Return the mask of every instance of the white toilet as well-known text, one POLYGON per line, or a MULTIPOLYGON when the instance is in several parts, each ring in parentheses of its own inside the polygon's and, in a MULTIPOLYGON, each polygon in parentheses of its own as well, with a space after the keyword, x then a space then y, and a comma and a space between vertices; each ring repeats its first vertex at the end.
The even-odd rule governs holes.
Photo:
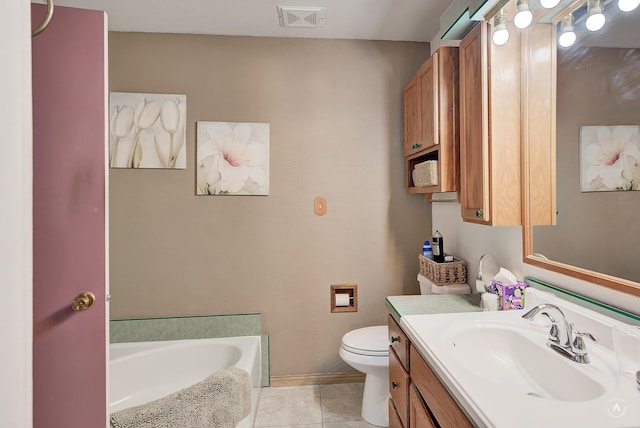
POLYGON ((345 334, 342 339, 342 344, 338 354, 348 364, 357 370, 366 374, 361 413, 363 419, 373 425, 388 427, 388 406, 389 388, 388 383, 389 361, 389 352, 388 329, 386 325, 361 328, 351 331, 345 334))

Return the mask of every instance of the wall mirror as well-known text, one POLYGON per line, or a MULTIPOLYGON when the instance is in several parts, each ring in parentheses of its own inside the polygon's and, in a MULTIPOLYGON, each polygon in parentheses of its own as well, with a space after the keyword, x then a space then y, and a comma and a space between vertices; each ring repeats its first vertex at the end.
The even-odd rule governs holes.
MULTIPOLYGON (((631 294, 640 297, 640 7, 624 12, 620 10, 630 0, 614 0, 598 3, 604 12, 605 22, 601 29, 592 32, 586 28, 586 21, 597 0, 588 0, 593 4, 575 3, 556 8, 550 23, 552 35, 549 39, 554 46, 555 98, 551 97, 553 116, 550 132, 554 144, 537 147, 535 141, 524 138, 527 152, 523 166, 526 177, 523 192, 526 197, 523 222, 524 262, 631 294), (556 218, 541 219, 536 212, 541 196, 553 199, 556 218), (547 158, 552 180, 540 182, 536 176, 540 167, 538 154, 549 151, 547 158)), ((524 88, 524 92, 535 90, 535 76, 530 76, 530 81, 524 88)), ((529 127, 534 128, 536 123, 530 120, 529 127)))

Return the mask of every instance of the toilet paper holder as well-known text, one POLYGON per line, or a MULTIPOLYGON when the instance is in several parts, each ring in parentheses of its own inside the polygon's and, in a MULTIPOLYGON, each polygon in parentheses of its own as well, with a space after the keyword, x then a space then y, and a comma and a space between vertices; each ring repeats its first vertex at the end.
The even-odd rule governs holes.
POLYGON ((330 307, 332 313, 347 312, 357 312, 357 284, 332 284, 330 292, 330 307))

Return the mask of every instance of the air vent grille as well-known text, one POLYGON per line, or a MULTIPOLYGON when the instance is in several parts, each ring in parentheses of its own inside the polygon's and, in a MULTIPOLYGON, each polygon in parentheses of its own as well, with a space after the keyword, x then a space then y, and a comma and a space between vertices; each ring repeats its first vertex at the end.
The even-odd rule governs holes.
POLYGON ((310 7, 288 6, 277 6, 280 25, 284 27, 320 27, 324 25, 326 7, 310 7))

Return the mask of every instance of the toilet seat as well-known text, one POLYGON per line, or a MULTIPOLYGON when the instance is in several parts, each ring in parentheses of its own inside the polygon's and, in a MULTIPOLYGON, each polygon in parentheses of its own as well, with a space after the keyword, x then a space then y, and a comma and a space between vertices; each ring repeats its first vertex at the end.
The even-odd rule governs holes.
POLYGON ((361 328, 351 331, 345 334, 342 339, 342 348, 349 352, 360 355, 376 357, 389 357, 388 327, 386 325, 361 328))

